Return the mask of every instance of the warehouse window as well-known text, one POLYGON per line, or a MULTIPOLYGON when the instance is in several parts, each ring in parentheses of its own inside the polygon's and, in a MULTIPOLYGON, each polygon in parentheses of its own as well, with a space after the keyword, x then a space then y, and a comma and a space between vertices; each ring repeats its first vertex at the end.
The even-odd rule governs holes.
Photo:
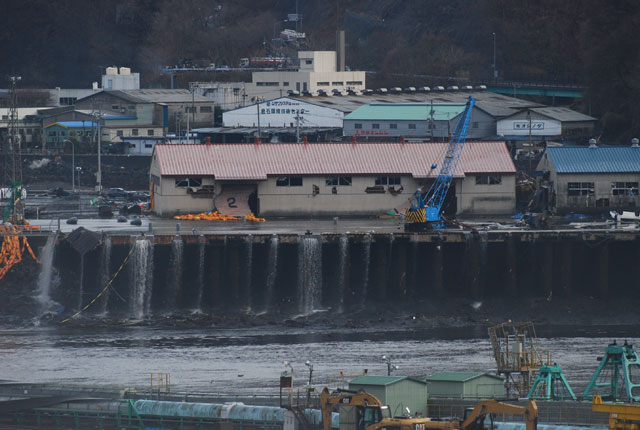
POLYGON ((401 177, 399 176, 380 176, 375 178, 375 185, 401 185, 401 177))
POLYGON ((568 185, 568 196, 592 196, 595 194, 594 187, 594 182, 569 182, 568 185))
POLYGON ((380 124, 376 123, 373 123, 372 125, 372 129, 378 129, 380 128, 380 124))
POLYGON ((331 85, 338 86, 342 86, 343 84, 343 82, 339 81, 335 81, 331 83, 333 84, 331 85))
POLYGON ((346 81, 347 85, 363 85, 363 82, 361 81, 346 81))
POLYGON ((355 123, 354 126, 355 129, 362 129, 362 124, 360 123, 355 123))
POLYGON ((348 176, 327 176, 325 182, 326 186, 351 186, 352 184, 352 177, 348 176))
POLYGON ((331 84, 327 81, 322 81, 324 82, 317 82, 317 86, 328 86, 331 84))
POLYGON ((475 179, 476 181, 476 185, 499 185, 503 182, 502 181, 501 175, 476 175, 475 179))
POLYGON ((279 82, 258 82, 257 81, 256 86, 279 86, 279 82))
POLYGON ((213 111, 212 106, 201 106, 200 108, 200 112, 203 113, 211 113, 213 111))
POLYGON ((283 86, 288 86, 286 87, 290 86, 290 83, 288 81, 283 81, 283 86))
POLYGON ((202 184, 202 178, 198 178, 190 177, 188 178, 176 178, 175 181, 175 186, 178 187, 200 187, 202 184))
POLYGON ((395 123, 391 123, 390 125, 389 123, 389 128, 392 129, 397 129, 397 124, 395 123))
POLYGON ((408 129, 416 129, 416 124, 411 123, 409 124, 408 125, 408 129))
POLYGON ((302 186, 303 184, 302 177, 290 176, 281 176, 283 177, 278 177, 276 180, 276 186, 302 186))
POLYGON ((147 135, 149 136, 153 136, 154 134, 154 130, 152 129, 148 129, 147 131, 147 135))
POLYGON ((612 182, 611 187, 612 191, 612 195, 617 196, 617 195, 624 196, 638 196, 638 182, 612 182))
POLYGON ((479 122, 475 121, 472 124, 472 128, 476 128, 475 129, 479 128, 479 122))
POLYGON ((138 136, 138 134, 139 130, 137 128, 133 128, 135 129, 132 129, 132 136, 138 136))
POLYGON ((123 136, 123 130, 117 130, 116 132, 117 136, 123 136))

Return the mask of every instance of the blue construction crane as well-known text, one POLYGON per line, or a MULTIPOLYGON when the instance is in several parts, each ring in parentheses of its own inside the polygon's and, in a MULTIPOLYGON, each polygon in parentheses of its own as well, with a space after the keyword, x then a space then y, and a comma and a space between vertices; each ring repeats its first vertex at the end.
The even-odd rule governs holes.
MULTIPOLYGON (((442 207, 452 182, 465 142, 473 106, 476 100, 470 95, 467 104, 456 126, 454 133, 449 142, 438 176, 427 193, 423 196, 420 190, 416 191, 413 198, 412 206, 405 211, 405 231, 423 231, 435 227, 443 226, 441 215, 442 207)), ((432 170, 438 167, 434 164, 432 170)))

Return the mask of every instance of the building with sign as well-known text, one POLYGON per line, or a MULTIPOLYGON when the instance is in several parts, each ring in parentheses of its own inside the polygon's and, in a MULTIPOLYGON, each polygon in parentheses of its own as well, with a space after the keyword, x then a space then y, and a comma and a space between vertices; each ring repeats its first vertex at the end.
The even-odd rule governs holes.
POLYGON ((532 107, 518 112, 497 121, 497 133, 507 140, 515 141, 530 140, 534 142, 540 142, 552 139, 567 139, 572 140, 588 138, 593 134, 596 118, 562 107, 532 107))
MULTIPOLYGON (((431 139, 447 139, 452 135, 461 114, 467 106, 463 103, 435 103, 373 103, 362 106, 344 117, 344 136, 352 136, 368 138, 409 137, 417 137, 431 139)), ((479 139, 493 137, 496 133, 495 126, 496 122, 493 116, 478 106, 474 106, 472 112, 467 134, 468 139, 479 139)))
POLYGON ((344 113, 339 110, 317 105, 312 102, 286 97, 276 99, 258 103, 245 107, 229 111, 223 113, 223 123, 225 127, 261 127, 268 128, 272 127, 279 128, 317 128, 321 127, 336 128, 342 128, 344 113))
POLYGON ((326 94, 354 92, 362 92, 365 88, 366 80, 364 71, 344 71, 344 67, 338 65, 336 51, 298 51, 299 70, 289 70, 257 72, 252 72, 252 82, 244 88, 250 101, 265 100, 285 96, 293 92, 300 94, 326 94))
POLYGON ((599 147, 592 145, 588 147, 548 147, 540 160, 537 169, 548 173, 548 186, 549 192, 548 207, 560 213, 573 211, 586 212, 605 212, 611 210, 636 210, 640 205, 639 187, 640 179, 640 146, 619 146, 599 147))
MULTIPOLYGON (((414 191, 422 186, 426 191, 439 172, 433 165, 441 162, 447 143, 385 143, 240 144, 156 145, 153 152, 150 173, 154 188, 154 212, 161 216, 217 210, 228 215, 247 215, 252 212, 264 216, 372 216, 396 209, 401 212, 410 205, 414 191)), ((478 214, 511 214, 515 209, 515 168, 504 142, 466 142, 449 193, 447 206, 451 213, 478 214)))

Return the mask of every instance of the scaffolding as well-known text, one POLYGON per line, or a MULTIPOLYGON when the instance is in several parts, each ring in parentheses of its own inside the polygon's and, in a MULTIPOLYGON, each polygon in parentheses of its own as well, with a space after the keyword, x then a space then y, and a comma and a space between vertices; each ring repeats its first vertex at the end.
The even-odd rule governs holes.
POLYGON ((497 373, 505 377, 506 396, 510 398, 527 396, 531 388, 534 376, 543 365, 551 366, 551 351, 540 349, 533 322, 528 322, 520 324, 513 324, 509 321, 489 328, 489 334, 491 341, 494 355, 497 365, 497 373))

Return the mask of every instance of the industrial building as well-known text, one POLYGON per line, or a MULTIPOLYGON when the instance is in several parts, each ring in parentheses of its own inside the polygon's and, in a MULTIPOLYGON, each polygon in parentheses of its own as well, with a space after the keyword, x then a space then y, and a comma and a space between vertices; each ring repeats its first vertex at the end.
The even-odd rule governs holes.
MULTIPOLYGON (((214 209, 226 214, 241 215, 252 212, 264 216, 330 216, 341 215, 370 216, 396 209, 401 212, 410 205, 414 192, 419 188, 426 191, 435 178, 447 144, 443 143, 357 143, 182 145, 155 145, 150 171, 155 197, 154 212, 162 216, 208 211, 214 209)), ((507 214, 515 211, 515 169, 504 142, 467 142, 456 170, 447 205, 448 213, 483 214, 507 214)))
POLYGON ((344 59, 334 51, 298 51, 299 67, 297 71, 280 70, 276 71, 252 72, 252 83, 246 85, 245 90, 249 101, 268 100, 288 95, 293 92, 300 94, 347 94, 347 92, 361 92, 366 88, 365 71, 345 71, 344 59))
POLYGON ((419 416, 427 416, 427 384, 423 381, 405 376, 385 376, 363 375, 350 380, 348 386, 350 391, 358 391, 362 390, 377 397, 383 405, 389 405, 392 416, 404 416, 406 413, 404 408, 409 408, 412 415, 419 416))
MULTIPOLYGON (((432 103, 373 103, 360 107, 345 117, 343 130, 344 136, 352 136, 368 138, 405 137, 416 137, 432 139, 447 139, 451 136, 466 105, 457 103, 432 103)), ((494 116, 475 105, 472 111, 467 135, 467 139, 477 139, 493 137, 496 133, 495 125, 496 121, 494 116)))
POLYGON ((497 375, 481 372, 440 372, 429 376, 425 379, 427 383, 429 398, 481 399, 498 398, 504 397, 505 390, 503 378, 497 375))
POLYGON ((497 133, 507 140, 515 141, 530 140, 538 142, 554 139, 569 139, 573 140, 592 136, 597 119, 588 115, 583 114, 564 107, 533 107, 522 110, 497 121, 497 133))
POLYGON ((558 213, 575 212, 605 212, 611 210, 636 210, 640 204, 639 190, 640 176, 640 148, 636 143, 630 146, 597 146, 593 143, 588 147, 547 147, 536 169, 545 172, 548 176, 548 207, 558 213))

